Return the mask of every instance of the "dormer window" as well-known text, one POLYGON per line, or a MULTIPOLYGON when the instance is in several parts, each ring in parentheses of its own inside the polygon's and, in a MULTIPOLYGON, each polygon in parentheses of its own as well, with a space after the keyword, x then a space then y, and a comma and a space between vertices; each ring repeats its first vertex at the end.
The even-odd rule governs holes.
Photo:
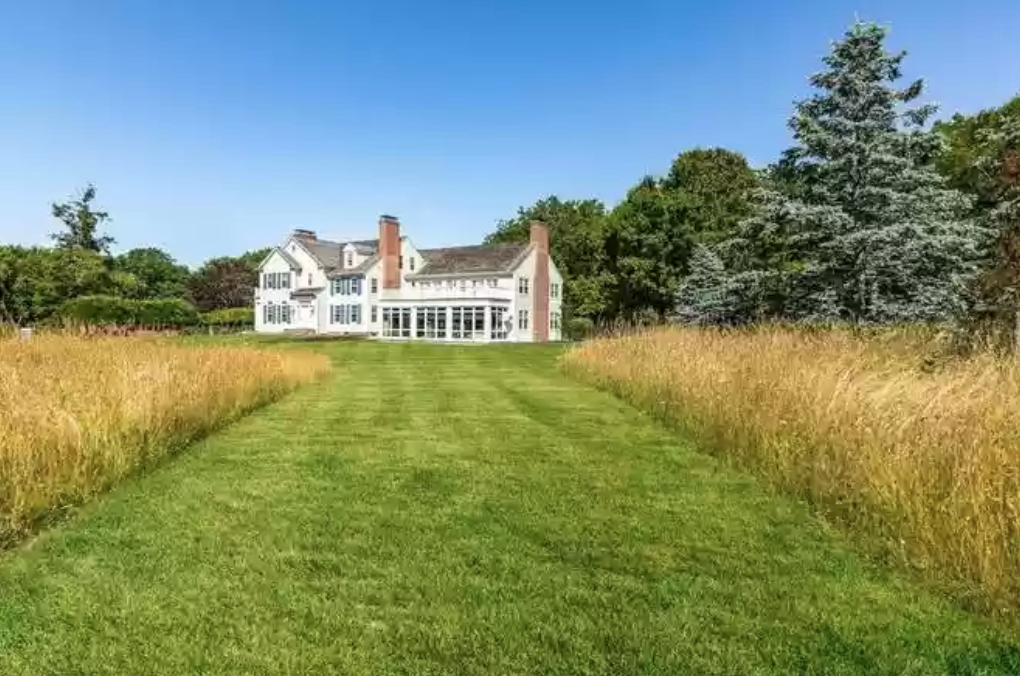
POLYGON ((354 267, 354 261, 353 252, 347 252, 346 255, 345 267, 349 268, 354 267))

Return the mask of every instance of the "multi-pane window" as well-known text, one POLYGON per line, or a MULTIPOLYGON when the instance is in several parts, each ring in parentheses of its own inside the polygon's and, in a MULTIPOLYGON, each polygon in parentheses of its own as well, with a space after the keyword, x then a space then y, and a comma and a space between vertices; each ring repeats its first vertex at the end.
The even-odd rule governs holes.
POLYGON ((550 314, 550 326, 551 330, 556 331, 560 330, 561 326, 561 316, 559 312, 554 312, 550 314))
POLYGON ((342 305, 331 305, 331 323, 343 325, 357 325, 361 324, 361 306, 353 304, 346 304, 342 305))
POLYGON ((527 330, 529 327, 529 310, 520 310, 518 316, 518 328, 521 330, 527 330))
POLYGON ((518 292, 521 294, 528 294, 530 287, 530 282, 529 278, 525 277, 520 277, 518 281, 518 292))
POLYGON ((345 267, 349 268, 354 267, 354 256, 353 252, 347 251, 345 258, 345 267))
POLYGON ((378 320, 377 305, 371 305, 370 316, 371 318, 370 321, 375 324, 378 320))
POLYGON ((456 283, 455 280, 450 279, 446 282, 448 289, 452 289, 454 288, 456 283))
POLYGON ((263 273, 263 283, 262 288, 267 289, 289 289, 291 285, 291 272, 278 272, 276 273, 263 273))
POLYGON ((263 308, 263 324, 290 324, 292 316, 292 310, 290 305, 286 304, 267 303, 263 308))
POLYGON ((498 280, 496 279, 489 279, 487 280, 489 288, 496 288, 498 285, 498 280))
POLYGON ((550 294, 551 298, 555 299, 560 296, 560 283, 550 283, 550 294))
POLYGON ((459 287, 461 291, 466 291, 467 285, 467 281, 463 279, 461 279, 459 283, 459 287))
POLYGON ((451 337, 456 340, 485 340, 485 307, 455 307, 450 310, 452 315, 451 326, 451 337))
POLYGON ((423 337, 427 339, 445 339, 447 336, 447 307, 422 307, 417 310, 418 323, 417 337, 423 337))
POLYGON ((378 279, 374 277, 370 281, 370 292, 374 294, 378 292, 378 279))
POLYGON ((344 277, 332 280, 331 289, 332 295, 360 295, 362 291, 362 279, 359 277, 344 277))
POLYGON ((492 340, 506 340, 508 333, 508 313, 506 308, 491 307, 490 310, 490 336, 492 340))
POLYGON ((383 320, 382 335, 388 337, 402 337, 409 338, 411 335, 411 312, 410 308, 388 308, 384 307, 382 311, 383 320))
POLYGON ((409 260, 409 268, 412 273, 415 269, 415 259, 412 255, 409 260))

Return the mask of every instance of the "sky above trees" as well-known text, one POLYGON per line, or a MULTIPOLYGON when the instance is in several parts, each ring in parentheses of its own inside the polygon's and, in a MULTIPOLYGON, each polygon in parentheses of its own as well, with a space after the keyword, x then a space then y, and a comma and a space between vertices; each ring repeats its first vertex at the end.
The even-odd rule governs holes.
POLYGON ((425 246, 476 242, 518 207, 546 195, 618 201, 639 175, 664 173, 678 152, 698 145, 742 151, 756 167, 771 161, 791 142, 784 121, 794 100, 802 98, 829 40, 838 38, 855 14, 892 25, 891 46, 910 49, 906 75, 927 77, 930 97, 943 104, 942 116, 999 105, 1018 90, 1013 28, 1020 24, 1020 4, 1003 0, 954 3, 859 1, 758 3, 590 2, 423 3, 131 2, 112 2, 91 6, 69 0, 44 0, 7 7, 0 29, 0 200, 5 205, 0 241, 42 245, 53 226, 48 206, 91 181, 101 188, 100 206, 115 215, 106 228, 122 249, 157 245, 189 264, 274 243, 296 225, 338 237, 371 235, 379 212, 398 213, 411 236, 425 246))

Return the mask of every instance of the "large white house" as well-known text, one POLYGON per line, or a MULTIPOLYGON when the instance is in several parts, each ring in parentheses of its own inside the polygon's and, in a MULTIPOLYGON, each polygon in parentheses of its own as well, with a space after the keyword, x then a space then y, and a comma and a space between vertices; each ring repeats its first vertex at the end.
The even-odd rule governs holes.
POLYGON ((378 239, 343 242, 320 240, 313 231, 296 230, 262 262, 255 297, 255 328, 260 333, 294 332, 345 335, 362 335, 387 339, 474 342, 504 341, 539 342, 561 339, 563 280, 550 256, 548 228, 541 222, 532 222, 529 242, 418 250, 408 238, 401 235, 398 219, 385 215, 380 218, 378 239))

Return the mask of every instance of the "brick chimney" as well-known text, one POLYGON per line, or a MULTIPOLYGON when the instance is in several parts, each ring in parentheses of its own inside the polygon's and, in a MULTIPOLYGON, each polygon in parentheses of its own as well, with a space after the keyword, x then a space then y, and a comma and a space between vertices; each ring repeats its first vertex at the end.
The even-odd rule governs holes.
POLYGON ((532 289, 532 312, 533 320, 532 325, 533 339, 537 342, 547 342, 549 338, 550 269, 549 258, 549 234, 548 227, 542 221, 532 221, 530 225, 530 241, 535 252, 535 268, 532 289))
POLYGON ((379 221, 379 228, 378 251, 383 268, 381 289, 398 289, 401 285, 401 272, 399 268, 399 261, 401 253, 400 230, 400 225, 397 218, 389 215, 381 215, 379 221))

